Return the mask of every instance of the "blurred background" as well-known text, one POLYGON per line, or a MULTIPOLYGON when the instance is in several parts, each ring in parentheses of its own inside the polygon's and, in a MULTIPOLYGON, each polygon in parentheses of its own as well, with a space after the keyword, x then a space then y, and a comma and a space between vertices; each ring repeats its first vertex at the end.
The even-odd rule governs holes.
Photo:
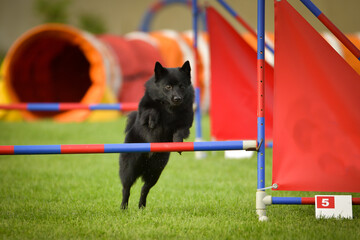
MULTIPOLYGON (((122 35, 137 30, 145 13, 156 0, 105 0, 101 1, 95 0, 0 0, 0 56, 3 58, 7 50, 16 39, 27 30, 46 22, 59 22, 69 24, 96 34, 105 33, 122 35)), ((327 16, 331 20, 345 33, 352 33, 360 31, 360 14, 357 13, 360 6, 360 0, 312 0, 327 16)), ((181 31, 191 29, 192 25, 191 18, 191 10, 182 4, 167 7, 158 12, 151 23, 151 30, 170 29, 181 31)), ((232 6, 239 15, 249 22, 252 27, 256 28, 256 0, 228 0, 227 2, 232 6)), ((317 30, 325 31, 325 29, 319 21, 303 6, 299 0, 288 0, 317 30)), ((273 24, 274 20, 273 9, 273 0, 266 0, 266 31, 273 31, 273 24)), ((219 10, 222 14, 226 11, 214 0, 199 0, 199 4, 201 5, 207 2, 219 10)), ((223 14, 232 23, 236 23, 228 14, 223 14)), ((237 24, 233 24, 241 30, 243 29, 237 24)))
MULTIPOLYGON (((196 69, 193 48, 191 0, 9 0, 0 0, 0 104, 23 103, 77 103, 86 104, 109 103, 129 103, 136 104, 142 97, 144 84, 153 74, 154 63, 158 61, 167 67, 179 67, 188 59, 192 65, 192 80, 198 78, 197 84, 201 91, 200 98, 201 110, 206 113, 210 108, 212 99, 211 88, 217 80, 212 75, 211 58, 217 59, 217 55, 212 50, 227 46, 234 52, 235 46, 228 46, 230 42, 216 44, 211 48, 210 34, 203 32, 199 34, 198 47, 199 58, 196 69), (148 12, 152 17, 146 18, 148 12), (46 23, 62 23, 55 25, 46 23)), ((360 0, 313 0, 314 4, 360 49, 360 16, 358 12, 360 0)), ((0 108, 0 119, 9 121, 26 120, 34 120, 46 117, 65 122, 90 120, 91 121, 108 120, 115 118, 119 115, 105 110, 91 112, 87 110, 49 112, 19 111, 5 111, 0 108)), ((360 75, 360 63, 322 24, 299 0, 287 0, 292 5, 360 75)), ((232 36, 237 42, 239 35, 248 43, 242 49, 247 49, 248 45, 255 51, 257 47, 256 38, 247 32, 221 5, 217 0, 197 0, 201 10, 198 29, 204 30, 205 18, 203 8, 207 5, 212 6, 235 30, 232 36)), ((225 0, 241 18, 243 18, 255 31, 257 23, 257 0, 225 0)), ((266 15, 266 41, 270 46, 274 47, 274 0, 267 0, 265 5, 266 15)), ((229 37, 218 18, 213 25, 219 27, 219 32, 212 39, 222 36, 229 37)), ((271 66, 275 65, 273 51, 265 50, 265 59, 271 66)), ((254 67, 249 80, 256 79, 256 61, 254 67)), ((225 67, 219 67, 222 63, 215 66, 228 74, 225 67)), ((224 58, 232 63, 239 59, 224 58)), ((236 91, 234 87, 226 92, 236 91)), ((253 60, 245 59, 246 64, 253 60)), ((233 77, 238 79, 239 74, 233 77)))

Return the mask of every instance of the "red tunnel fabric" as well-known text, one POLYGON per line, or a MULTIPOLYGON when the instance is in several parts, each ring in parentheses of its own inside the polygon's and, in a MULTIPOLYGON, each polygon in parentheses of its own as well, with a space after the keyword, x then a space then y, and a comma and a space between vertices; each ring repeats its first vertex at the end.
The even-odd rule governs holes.
POLYGON ((159 51, 153 46, 151 44, 141 40, 135 39, 128 39, 113 35, 102 35, 97 38, 109 45, 116 56, 119 63, 120 63, 122 72, 123 80, 122 85, 118 94, 118 98, 119 102, 139 102, 144 93, 144 84, 153 74, 155 63, 157 61, 163 61, 159 51))
MULTIPOLYGON (((211 134, 218 140, 256 139, 257 133, 257 56, 255 51, 232 27, 224 18, 211 7, 207 8, 207 16, 209 35, 211 62, 211 102, 210 106, 211 126, 211 134)), ((266 104, 265 108, 266 120, 266 139, 272 139, 272 121, 273 91, 273 69, 267 62, 265 66, 266 82, 266 104)))
POLYGON ((273 161, 273 182, 278 184, 278 190, 341 192, 360 192, 360 81, 360 77, 293 7, 284 1, 275 1, 275 87, 274 110, 274 138, 273 161))

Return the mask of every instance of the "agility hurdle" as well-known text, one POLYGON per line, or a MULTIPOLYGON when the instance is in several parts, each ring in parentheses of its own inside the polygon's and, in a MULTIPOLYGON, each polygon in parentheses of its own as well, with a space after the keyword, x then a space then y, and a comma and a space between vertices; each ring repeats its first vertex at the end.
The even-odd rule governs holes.
POLYGON ((90 154, 99 153, 118 153, 141 152, 147 153, 148 152, 174 152, 197 151, 212 151, 235 150, 257 151, 257 145, 256 140, 244 140, 242 141, 229 141, 207 142, 166 142, 144 143, 134 143, 112 144, 86 144, 64 145, 12 145, 0 146, 0 155, 20 155, 43 154, 81 154, 92 153, 90 154))
MULTIPOLYGON (((312 190, 308 189, 311 184, 313 184, 313 180, 310 184, 301 187, 304 189, 293 189, 296 187, 288 187, 296 181, 291 182, 289 181, 284 184, 285 180, 281 183, 277 182, 274 178, 275 173, 273 167, 273 185, 269 187, 265 187, 265 179, 262 171, 264 166, 263 163, 264 159, 261 158, 261 146, 258 152, 258 187, 256 195, 256 209, 259 216, 260 221, 267 221, 266 210, 266 206, 273 205, 281 205, 285 204, 290 205, 315 205, 315 198, 291 197, 273 197, 265 193, 265 189, 281 190, 314 191, 320 191, 325 192, 324 188, 325 189, 329 189, 324 186, 318 187, 319 190, 312 190), (287 184, 287 188, 280 186, 280 184, 284 185, 287 184)), ((261 59, 263 51, 264 38, 262 37, 264 33, 264 17, 265 13, 264 8, 265 0, 258 0, 258 57, 259 61, 258 66, 258 90, 260 95, 262 90, 263 92, 262 84, 264 80, 262 77, 262 71, 264 66, 261 63, 261 59)), ((351 189, 351 193, 352 192, 358 192, 359 188, 356 188, 357 184, 356 183, 358 178, 354 177, 353 183, 347 182, 349 188, 345 185, 340 186, 335 186, 337 190, 327 190, 327 192, 350 192, 345 190, 346 189, 351 189)), ((312 10, 319 16, 321 13, 310 0, 301 0, 305 5, 305 3, 311 6, 312 10)), ((352 198, 352 205, 360 205, 360 198, 352 198)), ((344 174, 353 176, 359 171, 355 171, 356 167, 352 166, 354 170, 354 172, 344 174)), ((261 136, 261 126, 258 125, 258 140, 261 136)), ((285 3, 287 1, 277 0, 274 4, 282 4, 281 2, 285 3)), ((284 144, 280 146, 285 149, 290 143, 284 144)), ((282 19, 277 21, 281 22, 284 25, 286 25, 284 19, 282 19)), ((348 74, 350 76, 356 75, 356 73, 349 70, 352 75, 348 74)), ((339 180, 346 178, 346 176, 342 176, 341 178, 333 178, 339 180)), ((258 96, 259 104, 261 104, 261 99, 259 95, 258 96)), ((291 44, 287 44, 288 48, 292 48, 291 44)), ((290 159, 294 160, 299 161, 295 157, 290 159)), ((330 188, 333 189, 335 185, 330 185, 330 188)), ((279 146, 279 142, 280 141, 276 142, 276 146, 279 146)), ((348 78, 354 80, 359 80, 356 78, 348 78)), ((287 14, 290 16, 296 16, 293 14, 287 14)), ((285 44, 283 38, 282 40, 282 44, 285 44)), ((338 55, 334 53, 333 55, 338 57, 338 55)), ((303 184, 303 182, 299 181, 301 182, 296 184, 303 184)), ((331 78, 326 79, 330 82, 331 78)), ((276 41, 280 42, 278 37, 276 41)), ((287 62, 286 58, 283 62, 287 62)), ((294 70, 290 68, 288 71, 294 70)), ((285 80, 282 83, 286 82, 288 79, 285 80)), ((287 90, 293 94, 291 90, 287 90)), ((283 63, 282 67, 286 66, 283 63)), ((289 79, 292 76, 289 74, 289 79)), ((282 76, 285 76, 283 72, 282 76)), ((281 32, 284 34, 285 31, 281 32)), ((285 54, 282 55, 284 58, 285 54)), ((284 50, 282 49, 282 50, 284 54, 284 50)), ((294 66, 295 68, 299 66, 294 66)), ((281 91, 279 89, 278 93, 281 91)), ((336 151, 335 149, 331 151, 336 151)), ((291 53, 295 55, 297 54, 291 53)))
POLYGON ((13 104, 0 104, 0 110, 16 110, 39 111, 55 111, 78 110, 107 110, 128 111, 133 111, 138 109, 138 103, 125 103, 103 104, 92 104, 72 103, 17 103, 13 104))

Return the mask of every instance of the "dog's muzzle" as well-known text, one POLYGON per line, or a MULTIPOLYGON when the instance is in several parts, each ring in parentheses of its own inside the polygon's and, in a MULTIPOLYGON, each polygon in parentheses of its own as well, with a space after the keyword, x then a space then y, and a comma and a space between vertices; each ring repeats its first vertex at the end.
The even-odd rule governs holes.
POLYGON ((172 98, 172 102, 177 105, 181 103, 182 102, 182 98, 178 96, 173 96, 172 98))

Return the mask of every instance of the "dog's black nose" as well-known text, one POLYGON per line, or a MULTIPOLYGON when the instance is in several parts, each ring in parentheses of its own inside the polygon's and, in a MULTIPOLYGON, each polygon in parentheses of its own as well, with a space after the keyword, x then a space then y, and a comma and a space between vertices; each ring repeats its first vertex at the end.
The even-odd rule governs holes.
POLYGON ((176 103, 178 103, 182 101, 182 98, 178 96, 173 96, 172 101, 176 103))

